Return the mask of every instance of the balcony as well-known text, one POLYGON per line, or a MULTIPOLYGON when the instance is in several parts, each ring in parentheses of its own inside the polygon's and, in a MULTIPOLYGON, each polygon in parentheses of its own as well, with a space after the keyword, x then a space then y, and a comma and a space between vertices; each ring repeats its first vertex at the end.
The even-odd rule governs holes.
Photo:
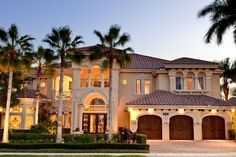
POLYGON ((90 79, 92 80, 86 79, 80 79, 80 87, 83 88, 91 87, 94 88, 98 88, 102 87, 107 88, 109 87, 109 79, 104 79, 103 81, 100 79, 90 79))
POLYGON ((83 107, 83 111, 107 111, 108 110, 108 106, 106 105, 86 105, 84 106, 83 107))
MULTIPOLYGON (((72 95, 71 91, 63 91, 63 100, 65 100, 70 101, 72 97, 72 95)), ((59 91, 54 91, 54 96, 55 100, 59 100, 59 91)))

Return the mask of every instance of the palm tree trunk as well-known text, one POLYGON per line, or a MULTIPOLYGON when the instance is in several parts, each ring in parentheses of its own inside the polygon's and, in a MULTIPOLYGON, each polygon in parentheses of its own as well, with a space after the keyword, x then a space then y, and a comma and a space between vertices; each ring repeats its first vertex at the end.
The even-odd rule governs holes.
POLYGON ((228 79, 224 79, 223 90, 225 98, 225 100, 228 100, 229 91, 228 86, 228 79))
POLYGON ((112 113, 113 109, 112 96, 112 82, 113 78, 112 80, 113 76, 112 73, 112 69, 113 65, 112 67, 113 62, 111 61, 109 64, 109 105, 108 120, 108 132, 109 130, 108 135, 108 141, 111 141, 113 137, 112 120, 113 120, 112 113))
POLYGON ((11 70, 9 73, 8 88, 7 98, 6 107, 5 116, 4 127, 3 136, 2 143, 9 143, 9 137, 8 133, 9 127, 9 121, 10 107, 11 97, 12 87, 13 73, 11 70))
POLYGON ((58 111, 57 124, 58 122, 57 127, 57 136, 56 143, 61 143, 63 142, 62 135, 62 117, 63 101, 63 90, 64 74, 64 62, 63 64, 62 62, 63 66, 61 66, 60 78, 59 91, 59 98, 58 111))
POLYGON ((36 89, 37 87, 36 96, 36 103, 35 116, 35 125, 39 124, 38 123, 38 119, 39 109, 39 85, 40 87, 39 82, 39 77, 37 77, 37 85, 36 89))

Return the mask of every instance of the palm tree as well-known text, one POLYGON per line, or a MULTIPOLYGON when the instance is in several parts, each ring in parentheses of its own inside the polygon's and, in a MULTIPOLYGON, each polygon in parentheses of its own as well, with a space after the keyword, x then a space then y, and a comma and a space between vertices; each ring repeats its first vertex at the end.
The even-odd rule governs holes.
POLYGON ((233 80, 234 75, 235 77, 236 69, 236 60, 231 64, 229 60, 229 58, 227 58, 225 59, 220 62, 219 63, 219 67, 223 70, 223 74, 221 75, 222 81, 221 88, 224 94, 225 98, 225 100, 228 100, 229 92, 228 83, 229 79, 232 79, 233 80))
POLYGON ((106 58, 103 63, 104 67, 109 66, 109 80, 110 78, 109 87, 109 106, 108 121, 109 141, 112 140, 112 133, 113 131, 112 126, 112 122, 113 118, 112 115, 113 111, 112 94, 112 86, 113 74, 112 76, 113 63, 116 61, 120 66, 124 66, 126 63, 130 61, 130 56, 126 53, 129 51, 133 51, 131 47, 120 49, 123 47, 130 41, 130 35, 126 33, 120 34, 120 30, 121 30, 120 26, 116 25, 112 25, 109 29, 108 33, 103 35, 98 31, 96 30, 94 31, 95 35, 99 38, 100 42, 101 43, 97 45, 102 49, 99 49, 93 53, 91 54, 90 59, 98 59, 104 57, 106 58))
POLYGON ((220 44, 222 43, 222 37, 226 31, 228 29, 232 27, 233 29, 234 41, 236 44, 236 1, 234 0, 213 0, 215 1, 211 3, 205 7, 198 13, 198 17, 202 17, 208 15, 210 16, 210 20, 212 24, 205 36, 205 42, 210 44, 213 34, 215 34, 217 39, 217 43, 220 44))
POLYGON ((1 44, 0 49, 0 65, 2 70, 5 71, 9 72, 8 88, 7 97, 6 107, 5 116, 4 127, 3 138, 2 142, 4 143, 8 143, 9 142, 8 133, 9 118, 10 104, 11 99, 12 87, 13 72, 20 70, 21 70, 22 66, 26 67, 26 68, 30 67, 30 61, 26 60, 24 56, 25 51, 26 52, 31 51, 32 45, 30 42, 34 39, 28 35, 20 36, 19 35, 18 29, 16 25, 12 24, 9 29, 10 30, 6 31, 2 28, 0 28, 0 40, 1 44))
POLYGON ((43 41, 44 42, 46 42, 54 52, 60 61, 60 76, 59 95, 58 115, 57 118, 57 137, 56 141, 57 143, 61 143, 63 142, 62 135, 62 119, 63 99, 63 86, 64 72, 64 68, 66 65, 66 61, 70 60, 76 63, 80 63, 81 61, 84 57, 82 53, 76 52, 76 47, 80 44, 84 43, 82 40, 82 36, 77 35, 72 41, 71 34, 72 32, 68 26, 63 26, 65 27, 53 28, 52 27, 52 31, 49 35, 48 33, 43 41))
POLYGON ((40 98, 39 100, 39 92, 40 83, 39 81, 42 74, 47 70, 51 70, 50 67, 50 63, 54 60, 53 51, 52 51, 49 49, 45 49, 41 46, 39 46, 36 52, 31 53, 33 52, 26 53, 26 56, 29 57, 32 62, 32 63, 36 65, 36 74, 37 84, 36 91, 37 89, 36 96, 36 104, 35 121, 35 125, 39 124, 38 123, 38 119, 39 105, 40 98))

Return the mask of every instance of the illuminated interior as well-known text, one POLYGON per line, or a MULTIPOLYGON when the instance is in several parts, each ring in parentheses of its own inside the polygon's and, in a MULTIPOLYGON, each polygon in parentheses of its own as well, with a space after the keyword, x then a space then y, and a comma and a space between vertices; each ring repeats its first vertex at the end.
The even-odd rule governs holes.
POLYGON ((193 90, 194 88, 194 74, 191 72, 190 71, 187 75, 186 81, 187 85, 187 90, 193 90))
MULTIPOLYGON (((65 75, 64 77, 63 86, 63 97, 64 101, 66 99, 70 99, 71 97, 72 80, 72 78, 68 76, 65 75)), ((56 90, 55 94, 55 98, 58 99, 59 97, 59 90, 60 80, 60 76, 59 76, 55 78, 55 92, 56 90)))
POLYGON ((206 77, 204 73, 200 73, 198 74, 197 83, 197 90, 200 90, 198 91, 203 90, 205 89, 205 85, 206 79, 205 81, 206 77))
POLYGON ((96 65, 95 65, 92 67, 91 80, 92 78, 91 82, 92 80, 91 84, 92 82, 92 87, 101 87, 101 70, 100 66, 96 65))
POLYGON ((80 87, 88 87, 88 69, 86 66, 82 68, 80 75, 80 87))

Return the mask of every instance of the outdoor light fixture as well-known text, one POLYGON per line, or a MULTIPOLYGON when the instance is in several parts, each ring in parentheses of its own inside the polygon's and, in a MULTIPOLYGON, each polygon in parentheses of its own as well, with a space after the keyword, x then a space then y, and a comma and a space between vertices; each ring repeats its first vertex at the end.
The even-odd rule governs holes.
POLYGON ((215 114, 217 111, 216 109, 211 109, 211 113, 215 114))
POLYGON ((4 111, 3 110, 2 106, 1 108, 0 106, 0 112, 4 111))
POLYGON ((148 113, 153 113, 154 111, 154 109, 152 108, 148 108, 148 113))
POLYGON ((185 109, 178 109, 178 112, 181 114, 185 113, 185 109))
POLYGON ((234 113, 235 111, 235 109, 231 109, 231 112, 234 113))

